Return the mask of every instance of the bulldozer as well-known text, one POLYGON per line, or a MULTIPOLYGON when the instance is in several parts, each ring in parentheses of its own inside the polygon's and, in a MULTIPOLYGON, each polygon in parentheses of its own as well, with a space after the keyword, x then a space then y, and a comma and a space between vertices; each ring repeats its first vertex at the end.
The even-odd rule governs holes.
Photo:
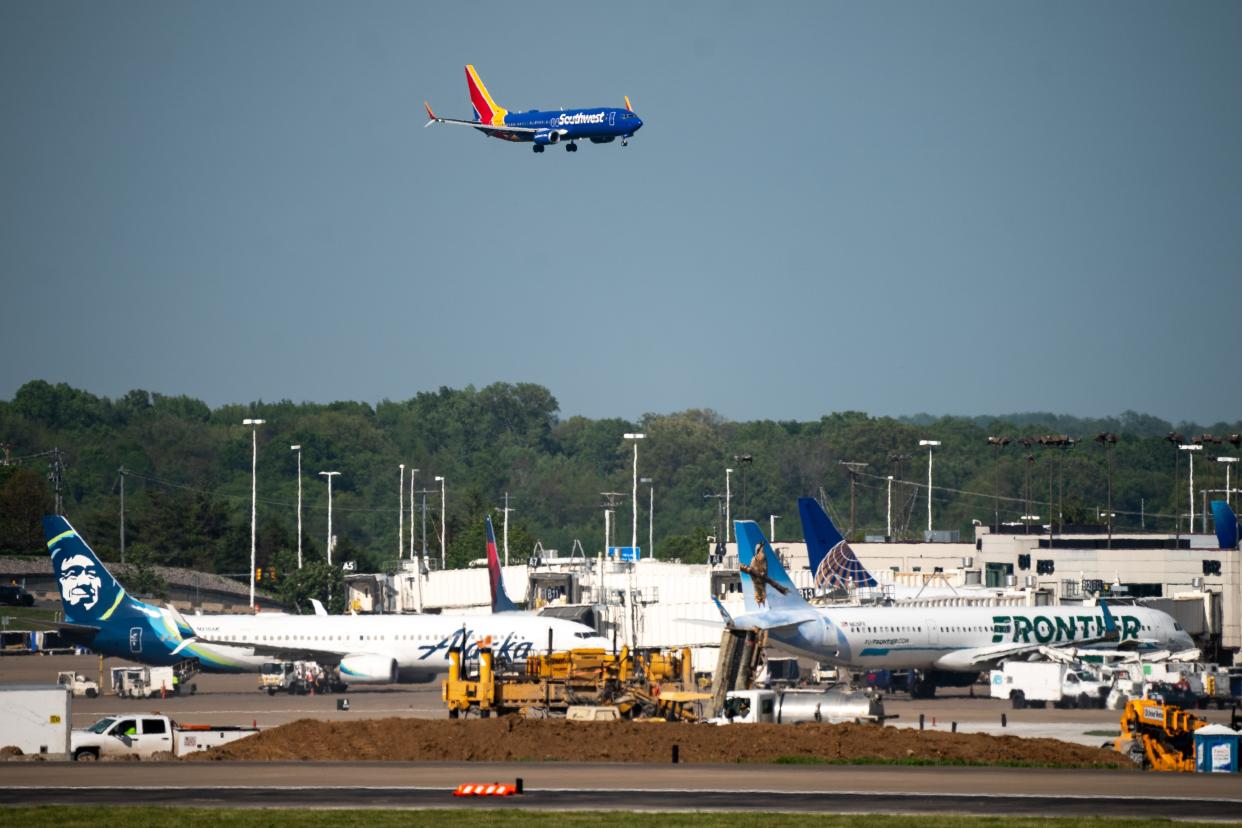
POLYGON ((1142 768, 1160 771, 1193 772, 1195 768, 1194 732, 1209 723, 1181 708, 1151 699, 1137 698, 1129 701, 1123 711, 1120 734, 1113 744, 1114 749, 1127 756, 1142 768))

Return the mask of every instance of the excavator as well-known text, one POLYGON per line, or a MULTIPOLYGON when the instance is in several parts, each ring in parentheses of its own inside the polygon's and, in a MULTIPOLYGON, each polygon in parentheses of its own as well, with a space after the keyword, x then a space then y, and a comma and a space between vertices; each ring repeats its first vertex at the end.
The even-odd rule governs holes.
POLYGON ((1207 725, 1206 721, 1180 708, 1154 699, 1137 698, 1129 700, 1122 714, 1120 735, 1114 742, 1114 749, 1130 758, 1140 767, 1158 771, 1193 772, 1195 768, 1194 732, 1207 725))

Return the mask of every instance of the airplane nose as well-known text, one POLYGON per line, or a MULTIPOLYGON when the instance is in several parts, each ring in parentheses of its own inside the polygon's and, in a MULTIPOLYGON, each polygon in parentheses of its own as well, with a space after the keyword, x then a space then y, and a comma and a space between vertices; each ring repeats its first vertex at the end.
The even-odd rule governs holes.
POLYGON ((643 126, 643 122, 641 118, 635 116, 636 124, 633 129, 635 132, 643 126))

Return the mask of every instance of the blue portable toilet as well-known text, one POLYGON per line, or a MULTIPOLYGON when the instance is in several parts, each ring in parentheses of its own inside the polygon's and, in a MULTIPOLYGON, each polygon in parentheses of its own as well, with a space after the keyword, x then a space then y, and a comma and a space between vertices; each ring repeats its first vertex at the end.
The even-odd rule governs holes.
POLYGON ((1222 772, 1237 773, 1239 769, 1239 741, 1242 736, 1228 727, 1221 725, 1210 725, 1194 731, 1194 740, 1197 772, 1210 773, 1222 772))

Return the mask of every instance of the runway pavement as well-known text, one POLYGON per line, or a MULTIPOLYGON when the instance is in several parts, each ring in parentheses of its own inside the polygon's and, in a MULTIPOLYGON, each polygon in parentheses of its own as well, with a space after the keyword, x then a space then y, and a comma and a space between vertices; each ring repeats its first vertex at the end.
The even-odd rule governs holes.
MULTIPOLYGON (((868 812, 1150 816, 1242 820, 1242 776, 1020 769, 863 766, 668 765, 429 763, 130 763, 12 762, 0 764, 0 804, 169 804, 211 807, 495 807, 638 810, 754 810, 868 812), (450 793, 461 782, 509 781, 522 776, 528 792, 519 800, 459 800, 450 793)), ((73 701, 73 723, 80 727, 110 712, 160 710, 182 721, 273 726, 304 717, 331 720, 393 716, 437 719, 446 715, 439 698, 439 684, 350 688, 351 711, 337 711, 336 696, 271 696, 258 692, 256 675, 204 675, 197 677, 197 695, 133 701, 107 696, 73 701)), ((926 728, 970 730, 1022 736, 1047 736, 1098 745, 1106 738, 1086 731, 1117 730, 1118 712, 1099 710, 1011 710, 1003 701, 969 697, 969 690, 951 690, 934 700, 885 699, 888 712, 900 716, 890 724, 915 727, 922 712, 926 728)), ((57 671, 72 669, 96 678, 100 662, 93 656, 0 657, 0 684, 54 682, 57 671)), ((1228 721, 1229 712, 1205 711, 1209 720, 1228 721)))
POLYGON ((816 766, 661 765, 480 763, 106 763, 85 765, 62 763, 13 763, 3 767, 0 804, 153 804, 210 807, 494 807, 631 810, 723 810, 1015 814, 1051 816, 1100 815, 1242 820, 1242 778, 1235 775, 1142 774, 1135 772, 1029 770, 1025 769, 816 766), (462 782, 512 781, 521 776, 526 792, 521 798, 457 799, 450 792, 462 782))

